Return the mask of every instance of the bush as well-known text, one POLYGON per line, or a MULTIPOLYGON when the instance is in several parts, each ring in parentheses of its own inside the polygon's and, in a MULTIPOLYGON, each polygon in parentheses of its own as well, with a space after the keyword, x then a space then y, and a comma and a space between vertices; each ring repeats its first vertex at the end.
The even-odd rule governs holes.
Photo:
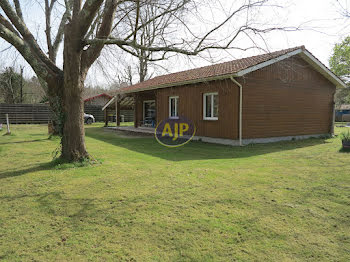
POLYGON ((340 135, 341 140, 346 141, 350 141, 350 131, 349 130, 346 132, 342 132, 340 135))

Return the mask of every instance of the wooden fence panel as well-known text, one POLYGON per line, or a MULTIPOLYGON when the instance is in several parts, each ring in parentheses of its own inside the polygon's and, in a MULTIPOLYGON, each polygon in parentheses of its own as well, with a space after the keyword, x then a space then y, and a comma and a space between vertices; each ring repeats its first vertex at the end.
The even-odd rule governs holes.
MULTIPOLYGON (((130 109, 121 109, 120 115, 123 116, 124 116, 124 122, 133 122, 134 120, 134 110, 130 109)), ((114 108, 107 108, 107 113, 110 122, 115 122, 115 116, 116 112, 114 108)))
POLYGON ((85 112, 86 114, 90 114, 94 116, 96 122, 103 122, 104 120, 104 112, 102 110, 102 106, 90 105, 85 105, 85 112))
POLYGON ((44 104, 0 104, 0 123, 5 123, 6 119, 5 118, 5 114, 9 114, 10 123, 15 124, 43 124, 48 123, 51 113, 48 105, 44 104))
MULTIPOLYGON (((11 124, 47 124, 51 118, 51 112, 50 107, 46 104, 0 104, 0 123, 5 123, 6 121, 5 114, 9 114, 9 119, 11 124)), ((85 113, 94 115, 96 122, 104 122, 104 114, 101 106, 85 105, 85 113)))

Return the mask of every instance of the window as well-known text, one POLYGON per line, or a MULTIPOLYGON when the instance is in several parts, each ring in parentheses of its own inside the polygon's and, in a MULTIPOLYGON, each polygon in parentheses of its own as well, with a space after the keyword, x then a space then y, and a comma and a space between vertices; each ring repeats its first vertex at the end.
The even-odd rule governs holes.
POLYGON ((218 120, 218 103, 219 105, 218 97, 218 93, 207 93, 203 95, 203 119, 206 120, 218 120))
POLYGON ((180 97, 176 96, 172 96, 174 97, 169 97, 169 117, 172 118, 178 118, 178 98, 180 97))

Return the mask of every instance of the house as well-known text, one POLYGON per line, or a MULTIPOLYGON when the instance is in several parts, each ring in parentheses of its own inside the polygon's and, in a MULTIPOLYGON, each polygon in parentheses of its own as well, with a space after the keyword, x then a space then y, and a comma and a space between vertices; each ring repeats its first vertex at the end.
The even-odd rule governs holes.
POLYGON ((298 139, 329 134, 333 133, 334 111, 334 94, 337 87, 346 87, 343 82, 304 47, 302 46, 265 54, 161 76, 130 86, 120 89, 115 97, 107 105, 116 104, 117 115, 122 107, 124 99, 134 99, 134 128, 138 128, 144 124, 145 119, 153 119, 156 124, 169 117, 183 116, 192 120, 196 127, 196 138, 203 141, 237 145, 294 139, 298 139))

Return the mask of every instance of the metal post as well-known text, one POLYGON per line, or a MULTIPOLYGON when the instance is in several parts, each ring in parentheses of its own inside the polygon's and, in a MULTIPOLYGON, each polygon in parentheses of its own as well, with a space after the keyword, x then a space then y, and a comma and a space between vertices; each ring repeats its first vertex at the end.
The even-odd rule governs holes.
POLYGON ((10 129, 9 117, 7 113, 6 115, 7 127, 7 134, 11 134, 10 129))

